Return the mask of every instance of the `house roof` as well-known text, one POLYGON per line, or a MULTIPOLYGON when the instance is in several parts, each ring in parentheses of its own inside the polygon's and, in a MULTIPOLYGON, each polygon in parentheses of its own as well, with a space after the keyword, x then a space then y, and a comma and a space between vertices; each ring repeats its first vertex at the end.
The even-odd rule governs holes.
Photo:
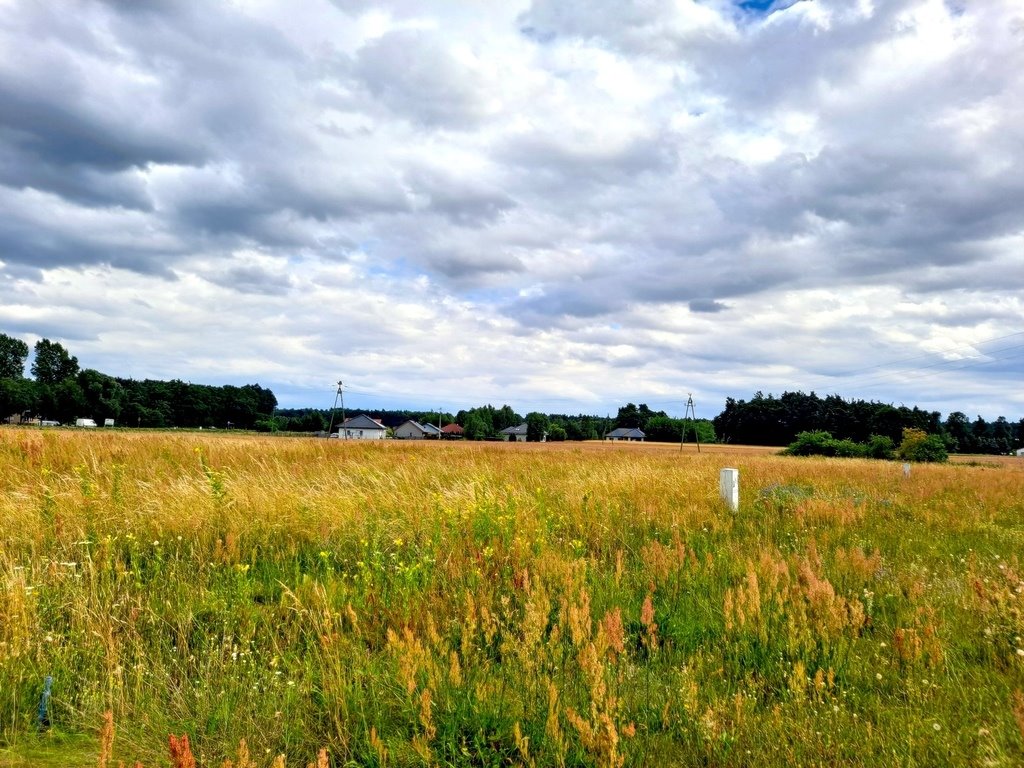
POLYGON ((612 438, 645 438, 645 433, 641 430, 637 428, 618 428, 608 433, 607 437, 612 438))
POLYGON ((426 428, 418 422, 410 419, 403 422, 395 428, 400 429, 408 424, 413 426, 421 432, 427 432, 426 428))
POLYGON ((428 423, 422 425, 422 429, 427 433, 433 435, 438 435, 442 432, 437 426, 433 424, 428 423))
POLYGON ((528 430, 527 424, 523 423, 523 424, 506 428, 500 431, 500 434, 513 435, 523 435, 527 434, 528 430))
POLYGON ((464 432, 463 427, 454 422, 447 425, 442 428, 441 431, 446 434, 463 434, 464 432))
POLYGON ((341 428, 348 429, 375 429, 384 430, 385 428, 381 423, 364 414, 347 419, 341 426, 341 428))

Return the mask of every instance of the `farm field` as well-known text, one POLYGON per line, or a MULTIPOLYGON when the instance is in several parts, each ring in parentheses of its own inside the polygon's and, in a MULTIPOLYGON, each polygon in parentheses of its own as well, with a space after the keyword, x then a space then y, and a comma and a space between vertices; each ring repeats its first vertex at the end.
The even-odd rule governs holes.
POLYGON ((168 764, 168 734, 187 735, 200 766, 306 766, 324 749, 331 765, 714 766, 1012 766, 1024 762, 1024 460, 972 457, 967 464, 915 465, 907 478, 897 462, 779 457, 771 449, 631 444, 362 443, 233 434, 49 431, 0 429, 0 766, 168 764), (731 514, 718 498, 718 472, 725 465, 740 469, 741 509, 731 514), (37 709, 45 676, 53 676, 49 731, 39 734, 37 709), (115 734, 98 737, 109 710, 115 734))

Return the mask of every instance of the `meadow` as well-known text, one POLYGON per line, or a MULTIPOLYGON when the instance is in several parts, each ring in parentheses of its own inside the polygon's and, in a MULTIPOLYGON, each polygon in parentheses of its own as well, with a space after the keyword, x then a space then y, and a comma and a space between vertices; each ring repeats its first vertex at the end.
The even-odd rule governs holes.
POLYGON ((997 766, 1024 765, 1024 459, 916 466, 906 478, 897 462, 781 457, 769 451, 648 445, 576 444, 364 443, 227 434, 10 429, 0 429, 0 765, 168 765, 168 741, 186 735, 195 758, 203 766, 663 766, 997 766), (740 468, 741 506, 734 514, 718 499, 718 471, 726 465, 740 468), (48 728, 39 730, 37 710, 46 675, 53 679, 48 728))

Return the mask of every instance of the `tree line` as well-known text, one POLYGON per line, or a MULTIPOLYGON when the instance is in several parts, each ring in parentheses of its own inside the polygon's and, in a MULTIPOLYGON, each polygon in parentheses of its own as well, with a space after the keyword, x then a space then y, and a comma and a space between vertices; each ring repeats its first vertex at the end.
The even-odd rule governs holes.
MULTIPOLYGON (((639 428, 645 432, 648 440, 678 442, 686 430, 686 441, 715 442, 714 424, 708 419, 686 421, 669 417, 664 411, 653 411, 645 404, 629 403, 619 408, 615 416, 577 415, 534 412, 521 415, 506 404, 498 408, 489 404, 455 412, 373 409, 358 411, 382 422, 385 426, 393 428, 410 419, 422 423, 431 423, 442 427, 455 422, 463 428, 463 438, 471 440, 497 440, 502 430, 526 423, 528 441, 580 441, 601 439, 615 428, 639 428)), ((277 409, 272 429, 295 432, 314 432, 327 430, 340 424, 341 416, 330 409, 277 409)))
POLYGON ((940 438, 948 451, 954 453, 1004 454, 1024 446, 1024 418, 1012 423, 1002 416, 990 422, 979 415, 972 421, 962 412, 954 411, 943 420, 940 412, 857 399, 846 400, 835 394, 822 398, 813 393, 798 392, 785 392, 778 397, 757 392, 750 401, 727 398, 725 408, 712 422, 721 441, 743 444, 783 446, 793 443, 800 433, 825 432, 835 439, 868 445, 875 436, 885 437, 897 444, 901 442, 904 429, 915 429, 940 438))
MULTIPOLYGON (((727 398, 724 410, 712 419, 685 420, 671 417, 644 404, 626 403, 612 416, 529 413, 521 415, 507 404, 497 408, 490 404, 459 411, 371 410, 365 412, 392 428, 409 419, 443 426, 455 422, 463 427, 466 440, 497 439, 502 429, 526 423, 529 440, 597 440, 617 428, 640 428, 648 440, 666 442, 692 441, 782 446, 791 445, 801 433, 826 433, 834 440, 866 445, 878 436, 899 444, 906 428, 937 436, 950 453, 1004 454, 1024 446, 1024 418, 1012 423, 1002 416, 990 422, 979 416, 972 420, 957 410, 943 419, 940 412, 831 395, 824 397, 797 391, 776 395, 758 392, 749 400, 727 398)), ((125 427, 214 427, 314 433, 336 428, 341 416, 331 409, 278 409, 274 392, 257 384, 214 386, 179 381, 135 380, 110 376, 92 369, 80 369, 77 359, 60 344, 44 338, 35 344, 30 379, 24 375, 30 347, 23 341, 0 333, 0 419, 24 415, 72 424, 76 418, 91 418, 101 425, 108 418, 125 427)))
POLYGON ((0 418, 38 418, 72 424, 79 418, 90 418, 102 425, 109 419, 118 425, 136 427, 208 427, 254 429, 270 420, 277 403, 273 392, 257 384, 214 386, 179 381, 135 380, 110 376, 93 369, 81 369, 77 359, 60 344, 44 338, 35 344, 30 379, 24 376, 29 349, 25 342, 0 333, 0 418))

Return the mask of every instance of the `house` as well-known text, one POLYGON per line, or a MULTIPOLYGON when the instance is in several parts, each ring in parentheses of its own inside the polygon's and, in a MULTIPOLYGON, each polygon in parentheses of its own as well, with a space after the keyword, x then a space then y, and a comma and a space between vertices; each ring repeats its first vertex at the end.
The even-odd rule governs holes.
POLYGON ((637 441, 641 442, 645 440, 646 435, 643 431, 637 428, 618 428, 606 434, 606 439, 616 441, 637 441))
POLYGON ((340 425, 337 437, 343 439, 380 440, 386 436, 386 427, 379 421, 361 413, 361 415, 348 419, 340 425))
POLYGON ((418 422, 411 420, 407 420, 393 430, 395 439, 425 439, 428 435, 426 427, 418 422))
POLYGON ((517 426, 509 427, 500 431, 498 434, 503 441, 520 442, 525 442, 527 438, 528 429, 526 423, 517 426))
POLYGON ((1024 457, 1024 448, 1020 448, 1015 451, 1016 456, 1019 457, 1024 457))
POLYGON ((441 437, 445 439, 458 439, 464 437, 464 428, 454 422, 445 426, 441 430, 441 437))
POLYGON ((442 432, 440 428, 433 424, 427 423, 423 425, 423 426, 428 438, 435 439, 440 439, 442 432))

